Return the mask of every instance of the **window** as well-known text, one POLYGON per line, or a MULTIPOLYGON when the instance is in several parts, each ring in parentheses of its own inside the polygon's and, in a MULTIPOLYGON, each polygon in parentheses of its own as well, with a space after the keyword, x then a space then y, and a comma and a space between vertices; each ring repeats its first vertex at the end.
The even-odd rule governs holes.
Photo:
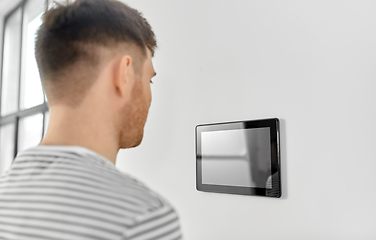
POLYGON ((2 56, 2 62, 0 78, 0 175, 4 174, 11 165, 14 158, 18 152, 37 145, 41 140, 45 132, 48 122, 48 108, 42 88, 34 54, 35 38, 38 29, 42 22, 41 17, 43 13, 48 5, 48 0, 24 0, 4 18, 2 56))

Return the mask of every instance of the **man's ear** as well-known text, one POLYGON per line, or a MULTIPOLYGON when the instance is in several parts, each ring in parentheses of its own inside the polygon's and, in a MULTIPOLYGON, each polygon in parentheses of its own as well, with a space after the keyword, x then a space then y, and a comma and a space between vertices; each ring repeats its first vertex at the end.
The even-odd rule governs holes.
POLYGON ((113 79, 116 92, 121 98, 125 97, 129 97, 134 83, 135 77, 135 75, 133 67, 133 61, 130 55, 124 55, 117 60, 116 65, 114 69, 114 79, 113 79))

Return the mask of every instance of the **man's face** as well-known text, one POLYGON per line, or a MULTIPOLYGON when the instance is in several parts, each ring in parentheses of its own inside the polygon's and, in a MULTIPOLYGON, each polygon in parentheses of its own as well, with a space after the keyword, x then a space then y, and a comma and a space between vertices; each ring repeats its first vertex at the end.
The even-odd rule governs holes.
POLYGON ((122 112, 122 126, 120 136, 120 148, 129 148, 138 146, 141 142, 143 137, 144 128, 151 103, 151 90, 150 86, 151 82, 151 78, 156 75, 151 58, 149 49, 144 63, 142 67, 142 74, 138 73, 136 77, 135 82, 131 95, 131 101, 124 108, 122 112))

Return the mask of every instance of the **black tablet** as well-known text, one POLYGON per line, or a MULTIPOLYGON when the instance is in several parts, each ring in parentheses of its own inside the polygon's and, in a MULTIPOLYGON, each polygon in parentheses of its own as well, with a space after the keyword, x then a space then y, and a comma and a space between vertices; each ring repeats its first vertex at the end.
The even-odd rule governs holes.
POLYGON ((270 119, 243 121, 196 125, 196 186, 199 191, 261 196, 274 197, 280 198, 281 194, 280 161, 279 119, 270 119))

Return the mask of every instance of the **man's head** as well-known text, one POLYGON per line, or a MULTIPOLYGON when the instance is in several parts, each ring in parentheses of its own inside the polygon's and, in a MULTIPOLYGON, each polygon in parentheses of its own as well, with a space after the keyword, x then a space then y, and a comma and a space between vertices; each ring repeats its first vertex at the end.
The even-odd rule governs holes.
POLYGON ((74 109, 80 107, 83 103, 87 104, 87 99, 104 98, 103 103, 107 101, 108 107, 113 109, 116 117, 113 122, 116 126, 119 136, 119 147, 123 148, 137 146, 142 140, 143 129, 151 102, 150 80, 155 74, 151 60, 156 46, 155 36, 149 24, 139 12, 120 2, 113 0, 76 0, 75 2, 57 6, 44 13, 43 22, 37 34, 35 53, 42 82, 50 108, 63 105, 74 109), (97 90, 93 90, 97 84, 101 84, 97 90))

